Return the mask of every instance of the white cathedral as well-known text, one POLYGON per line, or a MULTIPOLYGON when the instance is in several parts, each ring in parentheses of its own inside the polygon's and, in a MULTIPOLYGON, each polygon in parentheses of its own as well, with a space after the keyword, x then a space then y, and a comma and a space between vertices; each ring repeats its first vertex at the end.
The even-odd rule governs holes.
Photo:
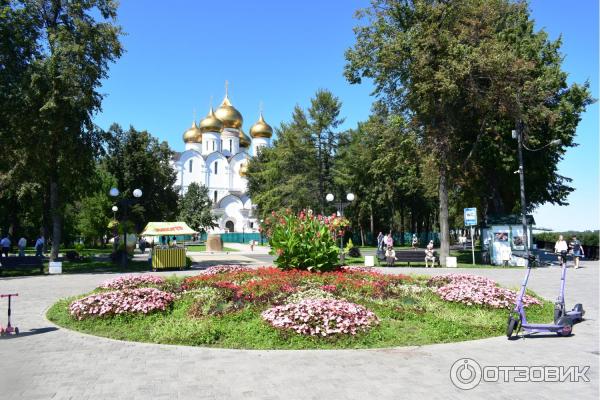
POLYGON ((184 132, 185 151, 175 154, 172 164, 177 174, 176 184, 183 195, 186 191, 188 186, 193 182, 206 186, 213 205, 213 213, 217 219, 218 227, 213 229, 213 232, 258 232, 258 225, 251 200, 247 194, 247 184, 246 171, 251 149, 251 154, 255 155, 261 147, 269 146, 273 130, 265 121, 261 112, 258 121, 249 129, 250 137, 242 130, 243 118, 240 112, 231 105, 226 89, 225 98, 215 112, 211 106, 208 115, 197 124, 194 119, 191 127, 184 132))

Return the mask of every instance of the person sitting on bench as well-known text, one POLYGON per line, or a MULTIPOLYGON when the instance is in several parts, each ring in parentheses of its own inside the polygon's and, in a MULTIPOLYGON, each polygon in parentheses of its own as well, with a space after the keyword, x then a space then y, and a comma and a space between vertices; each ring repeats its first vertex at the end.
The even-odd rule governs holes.
POLYGON ((430 241, 427 246, 425 252, 425 267, 428 268, 428 261, 432 261, 431 268, 435 267, 435 259, 433 247, 434 247, 433 240, 430 240, 430 241))
POLYGON ((392 246, 388 246, 386 251, 385 254, 388 268, 389 267, 393 267, 394 265, 395 260, 396 256, 395 251, 394 251, 392 246))

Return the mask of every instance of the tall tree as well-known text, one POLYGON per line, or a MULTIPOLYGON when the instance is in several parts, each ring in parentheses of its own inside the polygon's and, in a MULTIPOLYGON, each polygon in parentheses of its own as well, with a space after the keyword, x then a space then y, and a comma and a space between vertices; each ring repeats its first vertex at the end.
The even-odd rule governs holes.
POLYGON ((16 21, 24 21, 25 26, 14 31, 16 35, 7 42, 25 42, 23 49, 16 47, 20 56, 10 63, 16 72, 24 65, 26 70, 14 84, 22 87, 23 98, 15 102, 16 108, 10 109, 23 119, 11 123, 15 134, 12 165, 13 177, 42 186, 39 191, 47 198, 52 222, 52 259, 57 257, 61 241, 64 210, 65 205, 80 196, 87 183, 88 172, 94 168, 94 158, 100 149, 101 139, 99 133, 92 123, 93 114, 100 110, 102 95, 97 91, 102 79, 107 77, 109 63, 120 57, 122 50, 119 40, 120 28, 113 22, 116 17, 116 4, 110 0, 67 1, 55 0, 14 0, 2 2, 3 15, 12 14, 16 21), (18 59, 22 55, 28 61, 23 65, 18 59))
POLYGON ((211 208, 212 204, 209 198, 207 187, 193 182, 188 186, 187 191, 184 195, 180 197, 179 206, 179 219, 185 222, 193 229, 197 231, 205 231, 208 229, 218 226, 216 222, 215 218, 211 212, 211 208))
POLYGON ((325 202, 325 198, 328 191, 333 189, 333 166, 340 133, 337 130, 344 120, 340 115, 342 105, 339 99, 328 90, 324 89, 319 89, 311 101, 311 105, 308 110, 308 117, 307 126, 310 131, 313 142, 315 147, 318 166, 318 194, 320 202, 320 211, 324 212, 326 207, 325 202))
MULTIPOLYGON (((174 186, 176 179, 175 172, 170 163, 173 153, 166 142, 160 142, 147 131, 137 131, 133 126, 126 131, 114 123, 106 134, 107 148, 107 155, 102 161, 106 169, 115 179, 117 186, 124 198, 133 198, 133 191, 137 188, 141 189, 143 194, 129 212, 129 217, 135 224, 138 231, 142 229, 148 221, 166 221, 173 220, 178 214, 177 210, 178 198, 177 192, 174 186)), ((119 210, 120 214, 125 210, 119 210)))
MULTIPOLYGON (((572 138, 579 115, 590 100, 587 86, 567 85, 560 69, 561 59, 558 55, 559 42, 549 42, 544 31, 535 32, 527 10, 527 3, 504 0, 372 0, 372 7, 361 11, 358 16, 368 19, 368 23, 355 28, 357 43, 345 53, 348 62, 344 73, 351 83, 360 83, 362 77, 374 78, 375 93, 384 96, 392 107, 406 114, 418 128, 423 145, 430 149, 437 163, 439 198, 439 222, 441 234, 441 263, 449 253, 448 193, 464 170, 456 167, 485 149, 478 145, 492 135, 506 141, 506 133, 499 130, 525 119, 530 132, 544 132, 543 139, 562 138, 566 146, 572 145, 572 138)), ((559 149, 546 158, 545 173, 538 176, 546 188, 553 188, 565 181, 553 173, 564 151, 559 149)), ((552 192, 560 198, 565 188, 552 192)))
POLYGON ((316 152, 310 133, 306 116, 302 108, 296 107, 291 122, 282 124, 277 130, 277 137, 271 148, 265 148, 249 162, 247 175, 249 195, 258 208, 259 214, 264 217, 267 213, 288 207, 296 211, 306 208, 316 209, 320 204, 318 185, 318 164, 316 152))

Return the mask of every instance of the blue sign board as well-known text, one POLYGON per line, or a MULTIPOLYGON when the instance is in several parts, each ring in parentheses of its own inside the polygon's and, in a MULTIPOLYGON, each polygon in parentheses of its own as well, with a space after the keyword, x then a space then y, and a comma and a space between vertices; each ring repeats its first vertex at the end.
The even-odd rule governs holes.
POLYGON ((464 220, 465 226, 476 226, 477 224, 477 209, 475 208, 465 208, 464 211, 464 220))

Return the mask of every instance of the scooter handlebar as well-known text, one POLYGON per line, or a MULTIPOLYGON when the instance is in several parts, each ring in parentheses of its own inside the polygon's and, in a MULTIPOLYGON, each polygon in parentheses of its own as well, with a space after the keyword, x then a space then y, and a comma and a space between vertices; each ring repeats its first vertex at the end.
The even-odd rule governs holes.
POLYGON ((14 293, 10 294, 0 294, 0 298, 9 297, 18 296, 18 293, 14 293))

